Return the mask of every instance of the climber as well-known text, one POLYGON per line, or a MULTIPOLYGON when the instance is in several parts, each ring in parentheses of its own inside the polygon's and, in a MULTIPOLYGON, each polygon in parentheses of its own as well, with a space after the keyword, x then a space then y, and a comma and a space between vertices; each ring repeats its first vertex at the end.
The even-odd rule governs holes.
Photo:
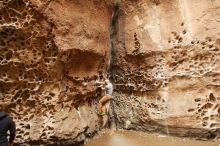
POLYGON ((15 138, 16 129, 15 124, 12 119, 8 116, 7 115, 5 112, 0 112, 0 146, 13 146, 13 141, 15 138), (7 136, 8 136, 7 132, 9 131, 10 133, 9 144, 8 141, 7 136))
POLYGON ((99 101, 99 110, 101 114, 101 115, 105 115, 106 113, 106 103, 112 99, 113 87, 112 83, 107 79, 106 78, 105 82, 98 82, 100 83, 105 87, 106 93, 99 101))

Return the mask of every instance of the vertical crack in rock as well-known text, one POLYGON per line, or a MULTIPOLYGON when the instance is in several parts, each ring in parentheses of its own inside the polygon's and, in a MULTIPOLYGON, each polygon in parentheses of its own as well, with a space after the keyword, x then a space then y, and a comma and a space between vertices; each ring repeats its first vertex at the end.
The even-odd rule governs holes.
POLYGON ((119 10, 120 0, 115 0, 113 4, 112 12, 112 16, 110 26, 110 30, 109 28, 110 34, 110 44, 109 53, 109 57, 108 57, 109 59, 108 74, 111 79, 112 77, 112 69, 113 63, 112 59, 114 58, 115 48, 114 41, 115 43, 115 39, 117 32, 117 28, 118 30, 117 26, 119 14, 119 10))

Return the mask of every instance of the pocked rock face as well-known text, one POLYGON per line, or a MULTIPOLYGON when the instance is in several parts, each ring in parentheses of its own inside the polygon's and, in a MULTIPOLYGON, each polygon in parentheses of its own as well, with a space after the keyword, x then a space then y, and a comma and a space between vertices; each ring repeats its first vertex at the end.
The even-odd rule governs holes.
POLYGON ((202 1, 196 0, 175 0, 171 1, 167 0, 143 0, 133 1, 123 1, 119 4, 120 10, 116 19, 117 23, 114 26, 114 31, 112 41, 114 53, 113 56, 113 63, 112 74, 115 85, 115 93, 114 95, 116 100, 114 106, 119 126, 124 128, 148 131, 158 131, 183 136, 190 136, 212 138, 219 137, 220 123, 220 101, 219 82, 220 76, 219 72, 220 35, 220 1, 214 0, 211 1, 207 0, 202 1))
POLYGON ((8 112, 17 124, 17 143, 37 145, 46 143, 63 145, 80 143, 100 129, 100 121, 97 115, 97 102, 101 95, 95 84, 95 80, 107 74, 109 55, 108 49, 110 45, 112 50, 111 74, 115 87, 113 107, 117 124, 121 128, 161 132, 182 136, 191 136, 203 138, 210 138, 219 137, 220 125, 220 101, 219 84, 220 78, 219 74, 220 32, 220 2, 216 0, 162 0, 126 0, 119 1, 119 7, 114 6, 112 18, 110 1, 88 0, 29 0, 1 0, 0 6, 0 108, 8 112), (111 24, 111 38, 109 42, 109 24, 111 24))
POLYGON ((95 80, 100 76, 105 76, 107 67, 108 41, 109 43, 108 32, 109 24, 111 13, 111 7, 106 1, 98 2, 96 0, 72 1, 64 0, 60 1, 40 0, 35 0, 31 1, 25 0, 4 0, 0 2, 0 100, 1 109, 8 112, 13 118, 17 125, 17 130, 16 143, 21 143, 29 145, 30 143, 38 145, 45 142, 49 143, 72 144, 84 141, 86 137, 92 136, 99 128, 99 120, 97 114, 97 100, 100 96, 95 84, 95 80))

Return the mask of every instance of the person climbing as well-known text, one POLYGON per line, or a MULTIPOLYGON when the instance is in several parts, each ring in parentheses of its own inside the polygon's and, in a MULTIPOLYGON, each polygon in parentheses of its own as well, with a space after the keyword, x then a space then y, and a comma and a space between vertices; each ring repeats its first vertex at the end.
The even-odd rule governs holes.
POLYGON ((107 79, 106 79, 104 83, 102 82, 98 82, 102 84, 103 84, 104 88, 105 86, 106 93, 99 101, 99 110, 101 114, 101 115, 105 115, 106 113, 106 105, 108 102, 109 101, 112 99, 113 87, 112 83, 107 79))
POLYGON ((0 146, 13 146, 13 142, 15 138, 16 132, 16 128, 15 124, 11 118, 4 112, 0 112, 0 146), (9 130, 10 134, 9 143, 7 138, 8 134, 7 133, 9 130))

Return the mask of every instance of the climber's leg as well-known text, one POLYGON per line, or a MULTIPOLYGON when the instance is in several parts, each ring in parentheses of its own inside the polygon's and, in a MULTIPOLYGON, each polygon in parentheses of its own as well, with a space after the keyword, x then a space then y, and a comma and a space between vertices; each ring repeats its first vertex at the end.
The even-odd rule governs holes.
POLYGON ((109 95, 105 95, 107 96, 102 97, 99 102, 99 109, 101 113, 104 113, 106 109, 105 104, 111 99, 113 98, 109 95))

